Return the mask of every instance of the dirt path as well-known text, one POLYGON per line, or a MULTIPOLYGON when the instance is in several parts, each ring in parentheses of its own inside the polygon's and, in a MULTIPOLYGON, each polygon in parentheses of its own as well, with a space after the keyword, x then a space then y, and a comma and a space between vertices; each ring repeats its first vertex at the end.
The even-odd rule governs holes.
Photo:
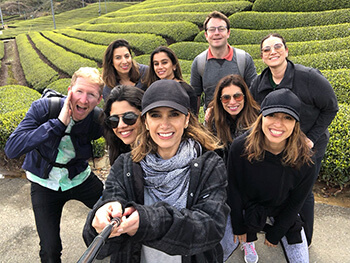
POLYGON ((16 43, 14 39, 10 39, 12 40, 8 40, 4 41, 4 58, 2 59, 0 73, 0 86, 9 85, 19 85, 28 86, 20 63, 19 56, 16 43))

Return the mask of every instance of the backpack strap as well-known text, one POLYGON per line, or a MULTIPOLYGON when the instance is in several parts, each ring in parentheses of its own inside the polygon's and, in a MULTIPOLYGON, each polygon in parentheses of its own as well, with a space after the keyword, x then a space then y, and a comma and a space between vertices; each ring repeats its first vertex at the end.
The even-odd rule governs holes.
POLYGON ((50 119, 57 118, 60 112, 60 97, 50 97, 48 98, 49 108, 49 115, 48 119, 50 119))
POLYGON ((244 77, 246 63, 245 54, 246 52, 244 50, 236 48, 233 48, 236 55, 236 58, 239 71, 239 72, 243 79, 244 77))
POLYGON ((198 73, 199 73, 201 77, 203 77, 205 66, 207 59, 207 57, 208 49, 204 51, 198 55, 197 60, 197 67, 198 73))

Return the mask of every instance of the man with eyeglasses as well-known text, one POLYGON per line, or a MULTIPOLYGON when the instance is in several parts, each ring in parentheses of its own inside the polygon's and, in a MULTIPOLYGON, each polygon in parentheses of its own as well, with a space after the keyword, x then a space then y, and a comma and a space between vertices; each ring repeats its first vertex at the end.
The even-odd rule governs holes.
POLYGON ((205 36, 209 44, 209 48, 197 56, 192 63, 191 72, 191 85, 195 90, 198 97, 198 111, 200 106, 200 98, 203 91, 205 95, 204 111, 206 110, 210 101, 212 100, 215 88, 220 79, 231 74, 238 74, 242 76, 248 86, 257 75, 255 66, 252 57, 245 51, 234 48, 228 44, 228 39, 230 35, 230 23, 228 18, 223 14, 217 11, 214 11, 209 14, 204 22, 205 36))
POLYGON ((5 148, 6 155, 10 158, 17 158, 26 153, 22 168, 26 171, 27 178, 31 183, 31 197, 37 229, 40 240, 40 253, 41 262, 60 262, 62 247, 60 236, 60 221, 64 204, 70 200, 79 200, 91 209, 102 194, 103 184, 91 170, 88 161, 92 156, 92 146, 90 141, 102 137, 102 126, 94 121, 95 108, 102 99, 102 90, 104 85, 98 69, 85 67, 76 71, 73 76, 68 91, 68 97, 60 99, 59 108, 55 117, 48 117, 51 115, 50 98, 43 98, 33 102, 25 117, 8 139, 5 148))

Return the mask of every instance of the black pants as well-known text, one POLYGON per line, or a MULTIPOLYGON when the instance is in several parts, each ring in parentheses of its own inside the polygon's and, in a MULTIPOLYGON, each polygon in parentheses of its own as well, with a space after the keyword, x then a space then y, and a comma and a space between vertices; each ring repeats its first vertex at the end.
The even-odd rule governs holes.
MULTIPOLYGON (((40 254, 41 262, 48 262, 52 263, 61 262, 60 256, 61 256, 62 247, 60 235, 60 223, 63 207, 66 202, 70 200, 77 200, 83 202, 87 207, 92 208, 93 206, 101 196, 103 188, 103 183, 92 172, 89 177, 81 184, 69 190, 62 192, 61 190, 55 191, 41 186, 41 185, 34 183, 31 184, 31 196, 37 230, 40 240, 40 254)), ((85 221, 85 218, 80 219, 85 221)))
MULTIPOLYGON (((314 222, 314 195, 311 188, 311 190, 308 194, 308 195, 300 212, 300 215, 304 223, 304 229, 308 245, 309 247, 312 241, 314 222)), ((315 167, 316 165, 316 172, 314 176, 314 183, 315 183, 319 174, 323 157, 324 156, 316 158, 315 167)))

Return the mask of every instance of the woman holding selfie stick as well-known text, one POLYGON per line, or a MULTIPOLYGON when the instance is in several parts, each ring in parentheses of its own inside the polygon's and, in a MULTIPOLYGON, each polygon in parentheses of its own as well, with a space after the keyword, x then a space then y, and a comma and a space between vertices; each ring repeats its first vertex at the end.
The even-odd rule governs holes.
POLYGON ((218 146, 218 142, 198 121, 189 110, 190 106, 189 98, 186 92, 179 83, 173 80, 157 80, 145 92, 142 103, 142 121, 141 132, 131 153, 123 154, 116 160, 107 179, 102 197, 89 214, 84 230, 84 238, 87 245, 108 224, 113 217, 122 217, 121 225, 113 230, 111 235, 98 258, 102 258, 113 253, 110 262, 223 262, 223 252, 220 243, 225 231, 226 220, 229 210, 226 204, 226 169, 223 161, 214 151, 218 146))

